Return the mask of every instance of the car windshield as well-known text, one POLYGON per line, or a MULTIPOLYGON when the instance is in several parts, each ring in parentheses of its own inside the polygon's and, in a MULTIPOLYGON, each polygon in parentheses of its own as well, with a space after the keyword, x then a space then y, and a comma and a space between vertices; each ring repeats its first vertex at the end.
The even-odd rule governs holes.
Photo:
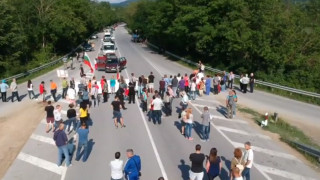
POLYGON ((114 50, 114 45, 104 45, 104 50, 114 50))
POLYGON ((112 59, 108 59, 107 63, 110 64, 117 64, 118 62, 118 60, 113 58, 112 59))

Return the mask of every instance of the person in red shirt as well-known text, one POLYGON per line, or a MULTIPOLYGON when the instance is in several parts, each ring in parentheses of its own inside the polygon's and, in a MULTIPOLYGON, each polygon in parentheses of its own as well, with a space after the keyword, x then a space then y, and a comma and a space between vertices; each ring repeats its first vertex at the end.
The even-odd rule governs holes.
POLYGON ((42 95, 43 102, 46 102, 46 92, 44 84, 45 84, 43 80, 39 86, 39 91, 41 96, 42 95))

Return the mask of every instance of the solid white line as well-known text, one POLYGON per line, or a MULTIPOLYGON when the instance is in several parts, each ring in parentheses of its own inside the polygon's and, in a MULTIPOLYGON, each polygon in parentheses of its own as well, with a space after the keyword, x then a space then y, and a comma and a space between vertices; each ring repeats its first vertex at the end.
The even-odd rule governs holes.
MULTIPOLYGON (((220 129, 216 128, 216 127, 213 123, 209 123, 226 139, 231 145, 235 146, 233 147, 238 147, 234 145, 233 142, 234 141, 231 141, 229 137, 224 134, 220 129)), ((258 168, 256 169, 268 180, 272 180, 272 178, 270 177, 260 169, 258 168)), ((201 114, 202 114, 201 110, 200 110, 195 106, 191 103, 192 106, 201 114)), ((240 147, 244 146, 243 145, 242 143, 240 147)), ((253 166, 255 166, 256 167, 254 163, 253 166)))
POLYGON ((17 159, 18 159, 31 164, 40 168, 45 169, 52 172, 57 174, 62 175, 63 172, 66 168, 62 166, 58 167, 57 164, 47 161, 31 155, 22 152, 21 151, 17 157, 17 159))
MULTIPOLYGON (((199 100, 200 101, 211 102, 212 103, 221 105, 221 103, 219 101, 215 100, 205 99, 199 98, 197 97, 195 101, 199 100)), ((205 95, 204 94, 204 96, 205 96, 205 95)))
POLYGON ((46 137, 44 136, 33 134, 32 134, 30 138, 35 140, 43 142, 48 144, 55 145, 55 143, 53 139, 51 138, 46 137))
MULTIPOLYGON (((268 149, 260 147, 254 146, 252 146, 253 151, 254 151, 266 154, 272 156, 283 158, 284 158, 297 161, 300 162, 302 161, 299 160, 294 156, 290 154, 281 152, 268 149)), ((243 143, 233 142, 232 141, 233 146, 238 147, 242 147, 244 146, 243 143)))
POLYGON ((264 172, 278 176, 286 178, 293 180, 316 180, 316 179, 308 177, 303 176, 298 174, 293 173, 281 170, 275 168, 262 165, 258 164, 254 164, 256 165, 256 168, 262 169, 264 172))
POLYGON ((250 133, 249 133, 245 131, 231 128, 226 127, 222 126, 216 126, 216 128, 221 129, 219 130, 230 132, 244 135, 249 136, 253 136, 265 139, 272 139, 268 136, 258 134, 250 133))
MULTIPOLYGON (((150 130, 147 124, 147 120, 146 120, 144 115, 140 107, 140 103, 137 97, 136 98, 136 105, 137 105, 140 112, 141 117, 145 127, 150 141, 154 152, 159 166, 160 168, 161 173, 163 178, 167 180, 169 180, 167 176, 167 174, 165 170, 162 162, 158 151, 155 143, 150 130)), ((125 72, 128 78, 129 78, 129 75, 126 68, 125 71, 125 72)), ((122 57, 119 49, 118 48, 118 52, 120 56, 121 57, 122 57)))

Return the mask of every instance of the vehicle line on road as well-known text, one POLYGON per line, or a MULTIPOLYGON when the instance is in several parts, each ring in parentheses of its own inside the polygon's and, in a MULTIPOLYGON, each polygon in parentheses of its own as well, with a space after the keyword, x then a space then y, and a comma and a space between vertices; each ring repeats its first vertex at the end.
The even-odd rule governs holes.
MULTIPOLYGON (((160 168, 161 173, 163 178, 167 180, 169 180, 163 164, 159 153, 154 140, 150 130, 146 122, 147 122, 143 113, 140 107, 140 103, 137 97, 135 97, 137 103, 136 104, 138 107, 140 114, 142 118, 143 123, 145 127, 150 141, 157 161, 160 168)), ((128 79, 129 77, 129 75, 126 68, 125 70, 124 70, 127 76, 128 79)), ((120 56, 121 57, 122 57, 121 53, 119 48, 118 47, 118 52, 120 56)))

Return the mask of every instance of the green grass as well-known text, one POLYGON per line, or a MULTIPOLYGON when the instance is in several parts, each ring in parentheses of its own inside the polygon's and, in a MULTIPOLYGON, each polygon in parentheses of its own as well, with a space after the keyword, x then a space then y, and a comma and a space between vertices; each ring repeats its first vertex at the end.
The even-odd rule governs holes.
POLYGON ((34 73, 28 75, 24 77, 17 79, 17 83, 20 83, 18 84, 28 81, 29 79, 31 80, 35 78, 45 74, 63 65, 63 62, 62 61, 49 67, 34 73))
MULTIPOLYGON (((276 123, 273 118, 272 116, 271 119, 269 117, 269 121, 268 126, 263 128, 264 130, 279 134, 280 138, 280 140, 286 143, 297 150, 305 156, 307 160, 318 166, 320 165, 318 159, 318 158, 309 155, 304 153, 304 152, 299 150, 295 145, 290 142, 293 141, 310 146, 316 149, 320 149, 319 145, 313 142, 311 138, 304 134, 304 132, 296 127, 291 125, 282 119, 280 117, 276 123)), ((256 124, 260 125, 261 121, 264 119, 264 115, 263 115, 252 109, 240 106, 238 108, 239 111, 244 113, 249 114, 253 117, 252 119, 254 120, 256 124)))

